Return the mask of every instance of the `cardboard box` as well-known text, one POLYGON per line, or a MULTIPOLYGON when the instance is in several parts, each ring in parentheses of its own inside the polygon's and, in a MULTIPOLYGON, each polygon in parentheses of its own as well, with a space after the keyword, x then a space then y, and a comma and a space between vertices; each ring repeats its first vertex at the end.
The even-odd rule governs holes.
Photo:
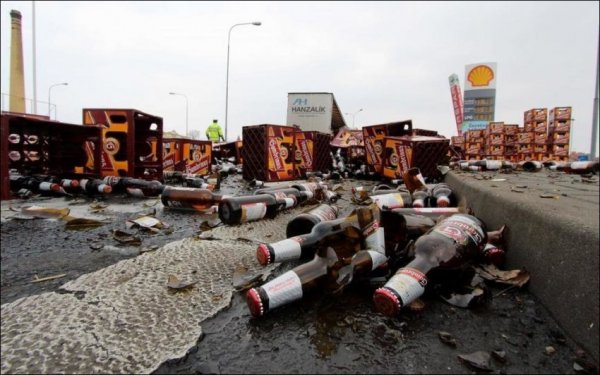
POLYGON ((569 148, 568 144, 566 145, 556 145, 556 144, 552 146, 552 155, 562 157, 568 157, 569 155, 569 148))
POLYGON ((517 144, 531 144, 534 142, 535 138, 535 133, 533 132, 519 132, 521 133, 517 133, 517 144))
POLYGON ((189 174, 202 175, 207 175, 211 173, 212 169, 212 141, 205 141, 195 140, 182 143, 182 155, 185 167, 185 172, 189 174))
POLYGON ((571 128, 571 120, 555 120, 550 122, 549 132, 553 133, 556 132, 570 132, 571 128))
POLYGON ((548 146, 545 144, 534 144, 534 147, 533 152, 536 153, 547 153, 548 151, 548 146))
POLYGON ((535 122, 528 122, 524 124, 524 132, 534 132, 535 128, 535 122))
POLYGON ((505 135, 503 134, 491 134, 488 142, 489 145, 504 145, 505 143, 505 135))
POLYGON ((516 135, 519 131, 519 126, 515 124, 504 124, 504 134, 507 135, 516 135))
POLYGON ((548 112, 547 108, 538 108, 533 110, 533 121, 547 121, 548 117, 548 112))

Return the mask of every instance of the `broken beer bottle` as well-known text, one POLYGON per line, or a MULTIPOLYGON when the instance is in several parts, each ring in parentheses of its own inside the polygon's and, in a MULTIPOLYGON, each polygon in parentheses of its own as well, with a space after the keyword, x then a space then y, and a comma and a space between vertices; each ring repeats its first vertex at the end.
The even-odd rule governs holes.
POLYGON ((327 204, 321 204, 321 205, 301 213, 288 222, 286 229, 286 237, 288 238, 311 232, 313 227, 321 222, 333 220, 337 218, 339 209, 336 206, 327 204))
POLYGON ((482 252, 487 241, 487 234, 484 224, 477 218, 471 215, 463 214, 455 214, 444 219, 439 222, 425 234, 419 237, 415 243, 414 259, 404 267, 400 268, 387 282, 384 286, 376 290, 373 298, 376 309, 385 315, 392 316, 398 313, 402 308, 418 298, 423 294, 428 281, 426 275, 431 270, 438 267, 449 269, 460 268, 476 258, 482 252))

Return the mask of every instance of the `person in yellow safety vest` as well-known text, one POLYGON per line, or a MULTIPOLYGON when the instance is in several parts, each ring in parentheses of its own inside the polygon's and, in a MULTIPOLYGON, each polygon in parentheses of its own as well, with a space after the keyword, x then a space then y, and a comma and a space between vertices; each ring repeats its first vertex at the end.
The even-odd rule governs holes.
POLYGON ((218 142, 221 138, 224 142, 225 140, 221 126, 218 124, 218 120, 214 119, 212 123, 208 127, 206 131, 206 135, 208 140, 215 142, 218 142))

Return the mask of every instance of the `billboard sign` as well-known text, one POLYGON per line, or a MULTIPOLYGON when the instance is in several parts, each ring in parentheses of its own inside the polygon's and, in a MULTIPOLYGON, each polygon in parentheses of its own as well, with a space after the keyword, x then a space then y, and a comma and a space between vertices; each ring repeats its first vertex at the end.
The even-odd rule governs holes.
POLYGON ((466 65, 465 70, 465 85, 463 105, 463 119, 462 130, 481 127, 483 123, 488 123, 494 121, 495 111, 496 86, 497 78, 497 63, 479 63, 475 64, 466 65))
POLYGON ((460 88, 459 82, 458 75, 452 74, 449 78, 450 89, 454 112, 458 135, 460 136, 462 132, 461 126, 463 121, 463 111, 462 94, 460 88))
POLYGON ((330 93, 288 93, 287 119, 286 124, 291 125, 299 125, 302 131, 319 131, 327 133, 331 132, 333 101, 333 95, 330 93))

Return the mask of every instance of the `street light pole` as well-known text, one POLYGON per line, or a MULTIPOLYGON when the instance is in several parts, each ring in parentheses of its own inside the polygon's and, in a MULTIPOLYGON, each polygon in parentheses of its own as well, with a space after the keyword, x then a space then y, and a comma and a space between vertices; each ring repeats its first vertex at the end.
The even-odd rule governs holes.
POLYGON ((50 119, 51 115, 51 89, 56 86, 66 86, 69 84, 66 82, 62 82, 64 83, 57 83, 50 86, 48 90, 48 116, 50 119))
POLYGON ((230 27, 228 35, 227 56, 227 62, 226 85, 226 93, 225 116, 225 133, 224 131, 225 138, 225 142, 227 142, 228 117, 228 91, 229 71, 230 49, 230 42, 231 32, 234 27, 244 25, 251 25, 260 26, 262 22, 250 22, 246 23, 241 23, 235 24, 230 27))
POLYGON ((345 115, 351 115, 352 117, 352 126, 354 129, 354 122, 356 114, 357 114, 362 111, 364 110, 362 108, 357 111, 358 112, 352 113, 345 113, 345 115))
POLYGON ((188 99, 186 95, 178 93, 173 92, 169 92, 170 95, 179 95, 184 97, 186 102, 186 138, 188 135, 188 99))

